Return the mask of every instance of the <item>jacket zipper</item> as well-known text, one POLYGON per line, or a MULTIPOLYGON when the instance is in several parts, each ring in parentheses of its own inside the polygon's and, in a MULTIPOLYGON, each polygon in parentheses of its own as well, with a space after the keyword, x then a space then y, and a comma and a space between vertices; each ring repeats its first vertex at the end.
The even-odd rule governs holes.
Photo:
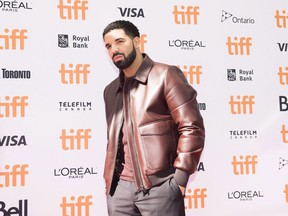
MULTIPOLYGON (((129 119, 130 121, 132 133, 132 141, 134 141, 130 144, 133 145, 133 151, 135 159, 135 163, 137 164, 132 163, 133 170, 133 174, 136 182, 137 183, 140 185, 136 185, 139 189, 141 192, 142 190, 145 195, 147 192, 147 191, 143 185, 143 181, 139 165, 138 157, 136 148, 135 137, 133 136, 134 132, 133 127, 134 124, 131 112, 130 105, 130 100, 131 102, 130 95, 130 90, 129 92, 126 90, 127 86, 125 84, 125 94, 126 92, 127 91, 128 100, 128 104, 124 103, 125 108, 125 112, 127 109, 127 114, 126 112, 124 113, 125 117, 125 120, 129 119), (128 115, 128 118, 125 116, 128 115), (139 180, 140 182, 137 181, 139 180)), ((130 146, 128 144, 129 148, 130 158, 132 159, 131 161, 133 162, 130 146)), ((126 123, 126 134, 128 134, 127 125, 126 123)), ((125 95, 124 96, 125 98, 125 95)))

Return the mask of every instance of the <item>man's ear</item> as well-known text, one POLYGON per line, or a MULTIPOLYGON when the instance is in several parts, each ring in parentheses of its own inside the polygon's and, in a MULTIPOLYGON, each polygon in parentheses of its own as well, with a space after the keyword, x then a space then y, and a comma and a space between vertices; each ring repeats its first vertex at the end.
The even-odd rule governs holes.
POLYGON ((140 38, 139 37, 135 37, 133 40, 133 41, 135 48, 140 48, 140 38))

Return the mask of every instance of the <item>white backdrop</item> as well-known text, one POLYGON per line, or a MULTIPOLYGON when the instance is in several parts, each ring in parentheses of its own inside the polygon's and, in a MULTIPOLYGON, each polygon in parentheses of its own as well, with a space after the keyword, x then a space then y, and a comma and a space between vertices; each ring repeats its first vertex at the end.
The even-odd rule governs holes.
POLYGON ((20 215, 25 216, 107 216, 104 192, 103 170, 106 142, 106 132, 102 92, 105 86, 117 76, 118 72, 108 57, 102 41, 102 31, 107 24, 118 19, 130 20, 138 26, 142 37, 142 51, 148 53, 153 60, 180 66, 191 85, 197 90, 200 109, 205 121, 207 137, 204 151, 197 172, 190 178, 185 201, 187 215, 200 216, 220 215, 225 216, 286 216, 288 212, 288 144, 287 102, 288 68, 287 62, 288 48, 288 2, 284 0, 231 1, 227 0, 205 1, 146 1, 124 0, 120 1, 64 0, 0 0, 0 216, 20 215))

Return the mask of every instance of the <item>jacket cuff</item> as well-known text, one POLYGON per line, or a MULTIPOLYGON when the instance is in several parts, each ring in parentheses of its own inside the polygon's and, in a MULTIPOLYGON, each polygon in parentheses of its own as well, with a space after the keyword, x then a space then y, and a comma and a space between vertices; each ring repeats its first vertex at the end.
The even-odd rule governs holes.
POLYGON ((174 176, 174 179, 177 184, 181 186, 186 187, 187 183, 189 179, 190 174, 179 169, 176 169, 174 176))

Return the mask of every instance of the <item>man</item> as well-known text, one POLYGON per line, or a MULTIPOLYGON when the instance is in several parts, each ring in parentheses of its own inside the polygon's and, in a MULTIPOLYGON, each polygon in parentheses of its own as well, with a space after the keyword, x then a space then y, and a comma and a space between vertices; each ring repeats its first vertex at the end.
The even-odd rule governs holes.
POLYGON ((106 114, 108 143, 105 164, 104 177, 106 185, 108 212, 110 216, 120 216, 125 215, 138 216, 185 216, 184 199, 185 188, 190 174, 195 172, 204 144, 204 127, 196 99, 196 92, 189 84, 181 71, 177 67, 155 62, 146 54, 140 52, 140 36, 138 28, 129 21, 119 20, 109 24, 103 31, 103 39, 109 55, 113 62, 119 69, 119 76, 106 87, 104 91, 105 108, 106 114))

